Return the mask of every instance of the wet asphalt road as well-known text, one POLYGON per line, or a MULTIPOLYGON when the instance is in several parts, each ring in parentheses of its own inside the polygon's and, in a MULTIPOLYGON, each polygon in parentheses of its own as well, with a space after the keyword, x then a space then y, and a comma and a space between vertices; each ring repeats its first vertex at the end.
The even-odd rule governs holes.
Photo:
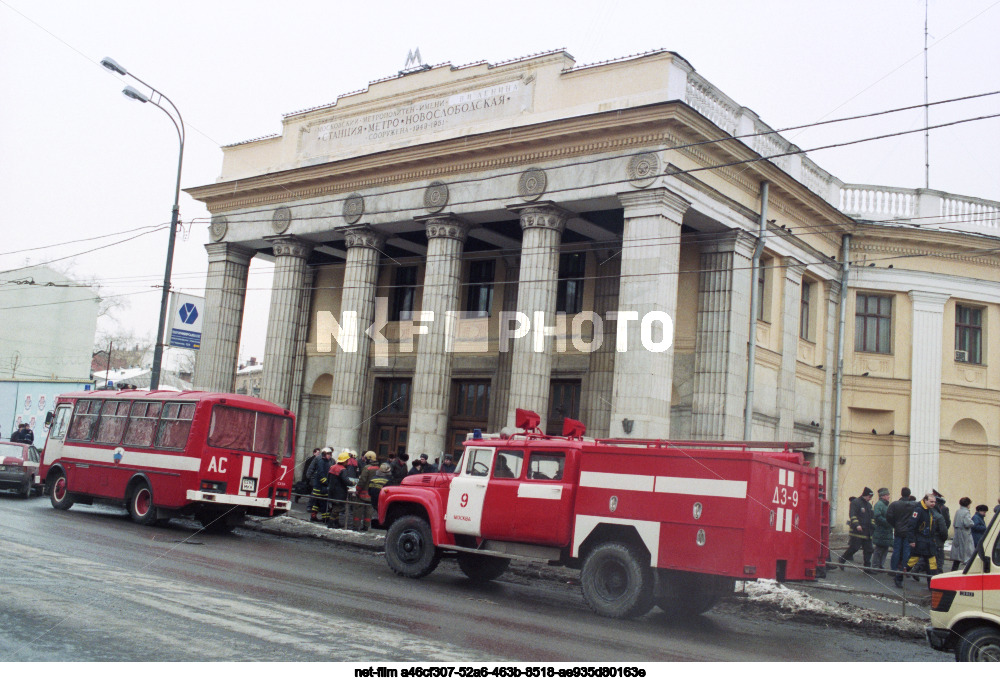
POLYGON ((77 505, 67 512, 54 511, 46 498, 22 499, 0 495, 0 661, 347 661, 367 664, 382 661, 544 661, 803 660, 816 661, 947 660, 920 641, 872 638, 841 629, 775 620, 753 621, 736 613, 714 613, 685 622, 673 622, 657 610, 637 621, 611 621, 589 613, 577 586, 510 576, 485 587, 472 586, 447 559, 430 577, 415 582, 394 576, 379 553, 308 539, 289 539, 241 529, 229 536, 205 535, 196 523, 176 520, 167 528, 146 528, 133 524, 122 510, 77 505))

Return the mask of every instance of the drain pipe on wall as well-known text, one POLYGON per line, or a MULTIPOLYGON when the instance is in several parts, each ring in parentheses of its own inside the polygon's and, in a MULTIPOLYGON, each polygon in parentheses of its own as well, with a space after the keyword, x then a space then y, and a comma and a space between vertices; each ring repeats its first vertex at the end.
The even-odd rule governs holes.
POLYGON ((761 205, 758 237, 752 258, 751 277, 751 288, 748 351, 747 349, 747 378, 743 435, 743 440, 750 440, 752 423, 753 409, 757 310, 759 304, 757 283, 761 257, 764 249, 767 220, 767 211, 769 192, 769 181, 761 181, 761 205))
POLYGON ((850 234, 845 234, 842 239, 841 260, 841 280, 839 321, 837 337, 837 358, 835 382, 833 435, 831 475, 828 492, 830 503, 830 527, 836 526, 838 521, 836 513, 838 504, 837 499, 840 457, 843 371, 844 361, 844 344, 846 317, 846 307, 850 266, 849 258, 850 254, 850 234))

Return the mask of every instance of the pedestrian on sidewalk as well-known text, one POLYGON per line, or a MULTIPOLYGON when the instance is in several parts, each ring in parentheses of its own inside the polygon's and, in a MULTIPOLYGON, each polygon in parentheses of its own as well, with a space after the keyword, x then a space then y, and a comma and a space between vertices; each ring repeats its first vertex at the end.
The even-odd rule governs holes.
POLYGON ((973 558, 975 545, 973 541, 971 532, 973 525, 972 515, 970 511, 971 501, 970 497, 964 497, 959 501, 960 507, 954 516, 954 537, 951 551, 952 567, 953 571, 958 569, 960 565, 965 563, 973 558))
POLYGON ((893 525, 887 520, 887 513, 889 506, 890 492, 888 488, 883 487, 878 490, 879 498, 873 508, 873 519, 874 525, 872 535, 872 541, 874 548, 872 559, 872 567, 883 570, 886 556, 893 543, 893 525))
POLYGON ((841 565, 849 561, 853 562, 853 555, 861 548, 865 568, 870 568, 873 549, 871 538, 873 526, 872 508, 870 501, 874 494, 870 488, 865 487, 861 495, 851 502, 849 523, 850 527, 848 548, 839 561, 841 565))
POLYGON ((978 547, 986 533, 987 527, 985 517, 989 507, 985 504, 981 504, 976 506, 976 513, 972 516, 973 526, 971 531, 974 549, 978 547))
MULTIPOLYGON (((907 528, 910 518, 912 504, 910 500, 911 490, 907 487, 902 487, 900 498, 890 504, 887 510, 887 520, 893 525, 893 548, 890 566, 893 571, 905 570, 909 556, 909 546, 906 540, 907 528)), ((902 587, 902 575, 895 575, 894 580, 898 587, 902 587)))
POLYGON ((938 573, 938 564, 936 559, 935 522, 943 522, 940 515, 933 513, 937 495, 930 491, 914 508, 908 525, 907 538, 911 552, 908 564, 909 569, 914 573, 922 567, 928 576, 928 589, 931 576, 938 573))

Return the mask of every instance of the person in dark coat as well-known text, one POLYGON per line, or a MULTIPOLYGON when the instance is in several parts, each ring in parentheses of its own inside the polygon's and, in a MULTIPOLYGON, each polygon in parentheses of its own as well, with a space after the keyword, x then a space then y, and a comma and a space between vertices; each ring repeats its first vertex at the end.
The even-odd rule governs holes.
POLYGON ((976 512, 972 517, 973 525, 971 531, 974 549, 980 544, 987 531, 987 526, 985 518, 989 506, 982 504, 976 506, 976 512))
MULTIPOLYGON (((907 527, 910 517, 912 503, 910 499, 911 491, 908 487, 902 487, 900 498, 888 505, 886 518, 893 527, 893 546, 890 567, 894 572, 905 568, 909 557, 909 546, 906 540, 907 527)), ((901 586, 902 577, 898 576, 898 581, 901 586)))
POLYGON ((378 510, 378 502, 381 491, 384 487, 389 485, 392 477, 391 468, 388 463, 382 463, 379 467, 378 471, 373 474, 369 480, 367 489, 370 497, 371 505, 377 515, 378 510))
MULTIPOLYGON (((943 517, 933 512, 936 502, 936 496, 932 493, 927 493, 921 501, 913 509, 907 531, 907 541, 910 547, 911 553, 908 563, 909 569, 914 572, 923 567, 928 576, 928 589, 930 582, 930 576, 938 572, 935 537, 937 530, 934 526, 936 522, 943 522, 943 517)), ((897 585, 901 585, 901 577, 897 577, 897 585)))
POLYGON ((17 430, 11 435, 10 442, 28 444, 32 444, 34 439, 34 434, 33 432, 27 423, 22 422, 19 425, 17 430))
POLYGON ((456 470, 456 465, 451 454, 446 454, 440 467, 440 472, 449 473, 454 473, 456 470))
POLYGON ((946 501, 937 490, 931 490, 935 497, 935 505, 933 511, 940 517, 940 521, 936 527, 935 537, 936 551, 936 557, 939 568, 943 571, 945 562, 944 555, 944 545, 948 538, 948 532, 951 525, 950 511, 946 505, 946 501))
POLYGON ((428 454, 421 454, 419 459, 423 462, 422 469, 423 467, 422 473, 434 473, 438 472, 438 468, 436 465, 429 462, 428 454))
POLYGON ((872 561, 872 567, 883 569, 885 558, 893 542, 893 525, 887 520, 887 513, 889 505, 890 493, 889 489, 883 487, 878 490, 879 498, 873 508, 873 523, 872 542, 874 546, 872 561))
POLYGON ((380 466, 377 461, 377 457, 374 451, 367 451, 364 456, 365 464, 363 468, 360 472, 358 480, 355 487, 358 500, 366 503, 361 508, 359 516, 361 523, 357 530, 363 532, 367 532, 370 528, 373 508, 369 491, 369 485, 372 478, 379 470, 380 466))
POLYGON ((313 461, 311 475, 313 503, 310 509, 310 521, 316 521, 325 522, 329 519, 327 485, 332 456, 332 448, 326 447, 321 450, 321 457, 313 461))
POLYGON ((871 560, 873 552, 873 545, 871 539, 873 524, 873 513, 870 501, 874 494, 870 488, 865 487, 861 495, 852 501, 850 507, 849 528, 849 543, 846 551, 840 558, 840 565, 851 560, 859 548, 863 553, 864 568, 871 567, 871 560))
POLYGON ((392 477, 389 485, 399 485, 408 474, 407 465, 409 458, 406 453, 401 453, 394 457, 391 457, 389 461, 392 477))

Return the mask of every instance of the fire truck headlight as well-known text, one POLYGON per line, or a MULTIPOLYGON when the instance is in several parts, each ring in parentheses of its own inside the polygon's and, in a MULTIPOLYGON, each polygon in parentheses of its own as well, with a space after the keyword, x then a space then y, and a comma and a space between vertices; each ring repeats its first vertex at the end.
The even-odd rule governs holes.
POLYGON ((699 529, 696 536, 696 544, 699 546, 704 546, 706 542, 706 534, 704 529, 699 529))

